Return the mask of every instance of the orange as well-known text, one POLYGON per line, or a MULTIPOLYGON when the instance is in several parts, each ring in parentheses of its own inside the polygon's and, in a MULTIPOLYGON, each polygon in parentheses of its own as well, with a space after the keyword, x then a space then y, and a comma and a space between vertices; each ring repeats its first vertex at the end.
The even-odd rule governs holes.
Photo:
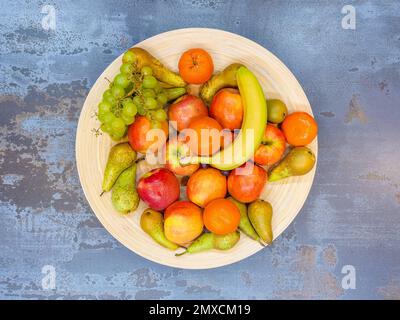
POLYGON ((240 221, 240 214, 239 210, 235 204, 230 201, 226 199, 215 199, 208 204, 205 208, 203 215, 204 224, 207 229, 215 234, 222 235, 233 232, 237 229, 240 221))
POLYGON ((188 128, 183 130, 188 144, 192 152, 196 153, 197 155, 206 156, 210 155, 216 152, 220 149, 221 145, 222 135, 221 133, 222 129, 221 125, 214 119, 207 116, 201 116, 193 119, 190 123, 188 128))
POLYGON ((305 112, 294 112, 286 117, 281 126, 285 136, 288 143, 294 146, 303 146, 307 145, 312 142, 317 135, 318 131, 318 126, 315 120, 312 116, 305 112))
POLYGON ((187 82, 191 84, 201 84, 207 81, 211 78, 214 68, 213 62, 211 57, 208 52, 202 49, 198 48, 194 48, 186 51, 182 55, 180 59, 178 64, 179 72, 182 78, 187 82))

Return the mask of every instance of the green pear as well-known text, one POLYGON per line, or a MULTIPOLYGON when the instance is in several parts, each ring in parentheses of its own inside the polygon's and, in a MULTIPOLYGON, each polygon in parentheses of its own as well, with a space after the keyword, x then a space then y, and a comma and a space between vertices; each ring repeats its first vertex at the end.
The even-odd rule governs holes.
POLYGON ((233 203, 238 207, 240 214, 240 218, 239 229, 252 239, 258 241, 260 240, 260 238, 254 229, 248 217, 247 208, 246 204, 242 203, 231 197, 226 198, 233 203))
POLYGON ((271 244, 273 240, 272 225, 272 218, 273 210, 271 205, 269 202, 259 199, 250 204, 248 208, 248 216, 251 223, 255 230, 262 240, 268 244, 271 244))
POLYGON ((220 250, 227 250, 233 248, 237 243, 240 239, 240 234, 238 231, 234 231, 234 232, 223 235, 214 235, 214 248, 220 250))
POLYGON ((227 250, 233 248, 240 239, 240 233, 237 231, 223 235, 218 235, 211 233, 204 233, 194 240, 190 245, 184 252, 176 254, 176 256, 180 256, 187 253, 191 254, 205 251, 213 249, 222 250, 227 250))
POLYGON ((164 230, 164 224, 163 215, 159 212, 158 212, 149 208, 142 213, 140 223, 142 229, 158 243, 162 246, 171 250, 175 250, 180 246, 170 241, 165 237, 164 230))
POLYGON ((214 234, 210 233, 204 233, 197 238, 196 238, 184 252, 175 255, 177 256, 184 255, 182 254, 188 253, 192 254, 212 249, 214 248, 214 234))
POLYGON ((116 145, 112 147, 110 152, 108 158, 104 174, 102 186, 102 191, 106 192, 110 191, 120 174, 134 163, 136 159, 136 153, 127 142, 116 145))
POLYGON ((139 196, 136 189, 136 170, 137 166, 135 162, 132 166, 124 170, 119 176, 116 181, 112 190, 112 203, 115 209, 120 212, 126 214, 132 211, 136 210, 139 204, 139 196))
POLYGON ((299 176, 307 174, 314 167, 316 159, 314 154, 309 148, 305 147, 296 147, 291 150, 281 162, 276 167, 272 169, 269 175, 268 181, 271 182, 281 180, 281 179, 293 176, 299 176))

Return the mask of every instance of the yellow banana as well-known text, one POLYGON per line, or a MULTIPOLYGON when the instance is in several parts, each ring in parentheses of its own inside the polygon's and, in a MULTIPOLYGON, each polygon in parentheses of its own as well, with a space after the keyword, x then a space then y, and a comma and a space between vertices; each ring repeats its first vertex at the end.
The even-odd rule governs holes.
POLYGON ((234 140, 231 145, 211 156, 207 157, 202 156, 198 157, 194 157, 181 163, 196 162, 207 164, 221 170, 231 170, 242 165, 252 157, 261 143, 267 121, 267 111, 266 100, 262 89, 257 79, 252 72, 242 65, 237 71, 236 76, 238 87, 241 95, 244 111, 242 126, 238 135, 234 140))

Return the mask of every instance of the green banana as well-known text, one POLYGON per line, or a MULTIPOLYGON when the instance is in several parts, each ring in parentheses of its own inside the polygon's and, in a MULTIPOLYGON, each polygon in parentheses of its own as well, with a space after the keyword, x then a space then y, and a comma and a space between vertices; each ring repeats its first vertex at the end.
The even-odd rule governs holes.
POLYGON ((262 89, 255 75, 245 67, 242 66, 237 69, 236 75, 238 87, 242 98, 244 113, 242 127, 238 135, 228 147, 208 157, 202 156, 198 157, 194 156, 189 158, 181 158, 181 164, 198 163, 209 164, 217 169, 227 171, 239 167, 252 157, 262 141, 267 121, 267 111, 266 100, 262 89))

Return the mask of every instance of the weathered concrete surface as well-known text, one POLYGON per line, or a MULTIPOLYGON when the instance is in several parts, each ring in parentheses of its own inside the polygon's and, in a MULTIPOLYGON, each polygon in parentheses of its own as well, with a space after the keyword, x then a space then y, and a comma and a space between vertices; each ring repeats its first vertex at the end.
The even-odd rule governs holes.
POLYGON ((225 0, 163 1, 50 1, 56 8, 56 31, 46 31, 41 27, 42 7, 47 1, 1 1, 0 33, 0 298, 52 298, 147 299, 180 298, 201 299, 242 298, 247 299, 280 298, 400 298, 400 178, 399 174, 400 70, 400 5, 398 1, 351 1, 356 9, 357 30, 341 29, 341 10, 347 1, 229 1, 225 0), (204 271, 177 270, 151 263, 125 249, 104 230, 91 211, 81 190, 75 166, 74 141, 79 113, 88 90, 106 66, 130 45, 162 31, 193 26, 215 27, 238 33, 256 41, 278 55, 297 76, 308 96, 320 126, 320 148, 319 165, 314 185, 305 206, 296 220, 272 246, 244 261, 224 268, 204 271), (356 290, 344 290, 341 285, 343 265, 354 265, 356 272, 356 290), (42 290, 43 265, 53 265, 57 273, 55 290, 42 290))

